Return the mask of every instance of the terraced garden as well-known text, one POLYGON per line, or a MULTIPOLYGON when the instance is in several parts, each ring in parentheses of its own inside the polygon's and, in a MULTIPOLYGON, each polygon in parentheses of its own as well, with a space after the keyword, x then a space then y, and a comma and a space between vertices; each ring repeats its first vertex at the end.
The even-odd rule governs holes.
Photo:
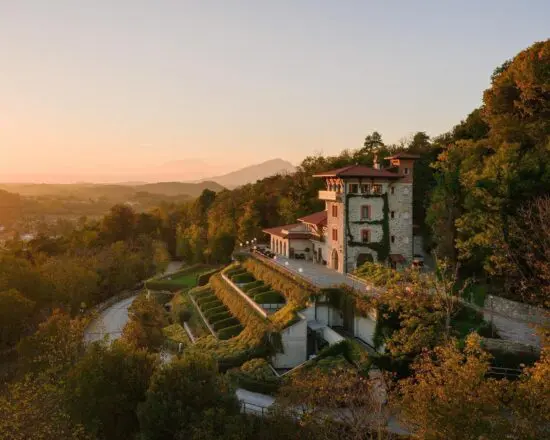
POLYGON ((268 313, 271 314, 284 307, 286 300, 282 293, 272 288, 271 285, 265 283, 261 280, 258 280, 242 266, 238 266, 224 272, 225 275, 233 282, 238 285, 243 292, 244 292, 268 313))
POLYGON ((148 280, 144 285, 150 290, 174 292, 204 285, 208 283, 210 277, 215 273, 220 270, 219 268, 205 265, 193 265, 184 268, 172 274, 148 280))
POLYGON ((240 334, 243 329, 243 327, 238 319, 233 316, 233 315, 227 307, 216 295, 211 289, 206 289, 194 294, 196 304, 198 305, 204 317, 219 339, 224 340, 230 339, 240 334))

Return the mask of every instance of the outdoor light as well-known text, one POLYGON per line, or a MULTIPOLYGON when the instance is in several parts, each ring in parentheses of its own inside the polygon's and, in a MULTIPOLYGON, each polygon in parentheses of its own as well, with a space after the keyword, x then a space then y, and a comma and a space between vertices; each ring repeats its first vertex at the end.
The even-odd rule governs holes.
POLYGON ((303 270, 301 267, 298 269, 299 273, 302 273, 303 271, 303 270))
POLYGON ((244 246, 243 245, 242 241, 240 244, 240 247, 244 246))
POLYGON ((289 263, 287 260, 285 263, 285 266, 288 266, 289 264, 289 263))
POLYGON ((247 239, 246 244, 249 245, 249 241, 247 239))

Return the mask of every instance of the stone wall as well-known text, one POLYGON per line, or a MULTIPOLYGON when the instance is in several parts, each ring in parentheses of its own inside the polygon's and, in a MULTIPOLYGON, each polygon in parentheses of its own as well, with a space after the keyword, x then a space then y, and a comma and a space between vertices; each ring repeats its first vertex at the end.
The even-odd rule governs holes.
POLYGON ((408 261, 412 261, 413 251, 413 222, 412 218, 413 200, 413 185, 409 183, 402 183, 398 182, 392 185, 394 188, 394 194, 388 193, 388 197, 390 214, 389 224, 390 228, 390 254, 402 254, 408 261), (395 241, 391 243, 391 236, 395 236, 395 241), (392 210, 394 213, 394 219, 390 218, 392 210))
POLYGON ((496 351, 507 352, 517 354, 523 354, 528 353, 533 354, 537 354, 540 352, 539 348, 531 345, 524 344, 519 342, 501 339, 486 338, 482 338, 482 345, 486 350, 491 351, 496 351))
POLYGON ((488 295, 485 304, 485 308, 510 318, 540 325, 550 325, 550 311, 539 308, 522 303, 517 302, 492 295, 488 295))

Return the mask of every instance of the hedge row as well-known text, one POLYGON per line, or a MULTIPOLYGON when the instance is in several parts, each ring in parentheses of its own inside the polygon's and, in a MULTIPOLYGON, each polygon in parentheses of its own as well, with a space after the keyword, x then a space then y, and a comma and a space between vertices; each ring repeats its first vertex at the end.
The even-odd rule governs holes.
POLYGON ((243 273, 241 274, 237 274, 233 275, 230 277, 231 281, 232 281, 237 284, 251 283, 251 282, 255 281, 255 280, 254 276, 248 273, 243 273))
POLYGON ((259 280, 257 280, 252 282, 251 282, 241 286, 241 290, 242 290, 245 292, 247 292, 255 288, 256 288, 260 287, 264 285, 263 281, 259 280))
POLYGON ((217 332, 220 339, 228 339, 240 333, 241 330, 237 331, 237 327, 242 328, 238 319, 236 319, 226 306, 211 290, 208 289, 196 294, 196 301, 208 322, 214 330, 217 332), (229 332, 225 332, 220 336, 220 332, 229 327, 233 328, 233 330, 229 332))
POLYGON ((213 316, 221 312, 223 312, 228 309, 226 309, 225 305, 222 304, 222 305, 210 309, 203 313, 206 318, 209 319, 213 316))
POLYGON ((216 274, 211 279, 210 284, 217 296, 228 308, 233 315, 243 324, 245 328, 242 336, 243 340, 254 344, 259 342, 269 330, 270 324, 268 320, 258 315, 256 311, 251 307, 245 299, 220 277, 222 275, 216 274))
POLYGON ((256 303, 261 304, 285 304, 285 299, 279 292, 272 290, 255 295, 253 298, 256 303))
POLYGON ((202 286, 207 285, 209 281, 212 275, 213 275, 221 270, 220 268, 216 268, 203 273, 197 276, 197 284, 198 286, 202 286))
POLYGON ((263 284, 263 285, 250 290, 250 291, 247 292, 248 296, 253 297, 258 294, 261 293, 273 290, 269 284, 263 284))
POLYGON ((271 285, 273 289, 279 291, 289 300, 295 303, 297 308, 301 308, 305 306, 310 296, 317 295, 318 290, 304 282, 300 282, 295 279, 283 274, 265 263, 253 258, 249 258, 242 264, 248 271, 258 279, 264 281, 264 283, 271 285))
POLYGON ((240 325, 239 321, 235 318, 231 316, 225 319, 223 319, 215 323, 213 323, 213 327, 215 331, 219 333, 219 331, 228 328, 240 325))
MULTIPOLYGON (((243 327, 239 324, 240 325, 236 325, 222 329, 218 332, 218 335, 219 339, 223 340, 227 340, 235 337, 239 335, 243 331, 243 327)), ((231 365, 232 365, 230 361, 226 361, 226 368, 228 368, 230 364, 231 365)), ((221 370, 223 364, 221 361, 220 364, 220 368, 221 370)), ((235 362, 238 364, 239 362, 240 361, 235 362)))
POLYGON ((237 266, 235 267, 231 267, 225 270, 224 273, 227 277, 231 278, 234 275, 239 274, 246 273, 246 269, 245 269, 241 266, 237 266))
POLYGON ((224 320, 228 318, 232 318, 232 316, 225 306, 224 307, 224 311, 222 311, 207 317, 208 321, 212 324, 214 324, 220 321, 224 320))

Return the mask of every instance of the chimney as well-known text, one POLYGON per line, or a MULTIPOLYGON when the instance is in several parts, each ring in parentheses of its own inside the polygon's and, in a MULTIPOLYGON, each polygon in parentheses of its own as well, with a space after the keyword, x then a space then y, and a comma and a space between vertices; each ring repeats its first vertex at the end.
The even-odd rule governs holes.
POLYGON ((373 168, 376 169, 380 169, 380 164, 378 160, 378 152, 376 152, 374 153, 373 168))

